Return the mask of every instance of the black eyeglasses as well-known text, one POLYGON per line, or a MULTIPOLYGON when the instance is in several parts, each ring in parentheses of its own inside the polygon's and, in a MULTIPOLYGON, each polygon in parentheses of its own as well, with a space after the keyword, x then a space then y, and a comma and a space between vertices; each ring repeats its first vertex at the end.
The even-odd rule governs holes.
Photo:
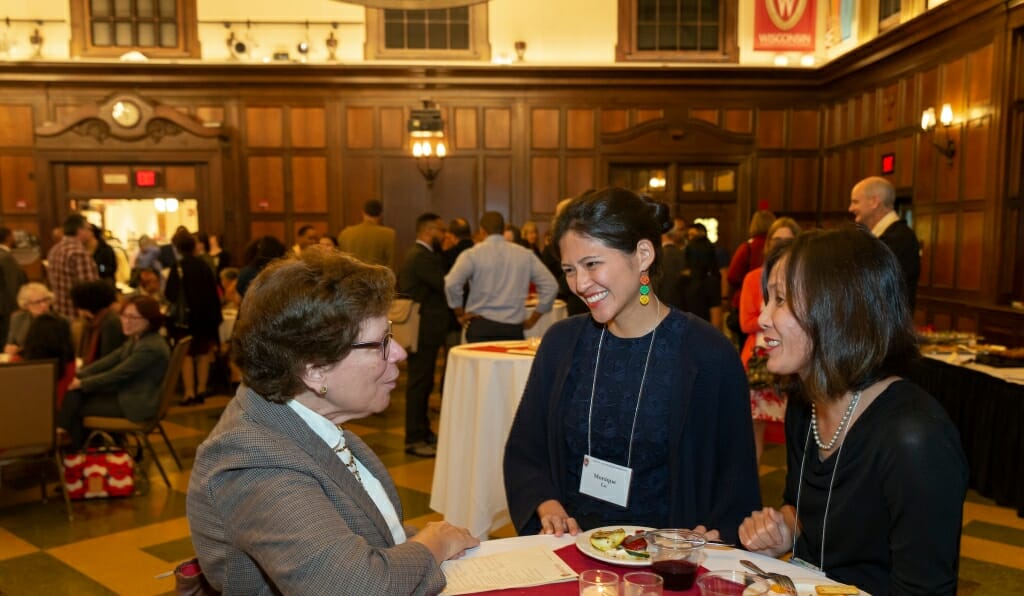
POLYGON ((388 331, 380 341, 368 342, 362 342, 351 344, 349 348, 356 349, 379 349, 382 360, 388 361, 391 341, 393 337, 391 330, 391 320, 388 323, 388 331))

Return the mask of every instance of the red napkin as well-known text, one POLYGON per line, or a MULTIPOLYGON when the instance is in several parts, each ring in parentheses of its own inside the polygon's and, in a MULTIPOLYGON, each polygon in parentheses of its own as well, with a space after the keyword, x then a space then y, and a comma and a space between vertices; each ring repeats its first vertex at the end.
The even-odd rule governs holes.
MULTIPOLYGON (((621 577, 632 571, 650 571, 645 567, 635 568, 610 564, 585 556, 573 543, 554 551, 557 555, 575 571, 579 573, 588 569, 600 569, 613 571, 621 577)), ((579 592, 578 580, 531 587, 482 592, 480 594, 492 594, 504 596, 516 595, 533 596, 577 596, 579 592)), ((691 590, 681 591, 664 590, 665 594, 700 596, 700 589, 695 583, 691 590)), ((698 569, 698 577, 708 571, 703 566, 698 569)))

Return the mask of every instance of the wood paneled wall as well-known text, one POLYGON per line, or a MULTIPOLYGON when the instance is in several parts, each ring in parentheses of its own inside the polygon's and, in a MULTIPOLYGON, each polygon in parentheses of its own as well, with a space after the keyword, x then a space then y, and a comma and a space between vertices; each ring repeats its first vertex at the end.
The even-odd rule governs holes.
MULTIPOLYGON (((3 224, 39 233, 58 223, 68 208, 45 172, 38 172, 38 126, 117 93, 133 90, 153 103, 171 106, 200 123, 224 125, 222 172, 194 171, 195 183, 218 208, 203 224, 226 234, 235 255, 248 238, 271 233, 290 243, 297 228, 308 223, 331 235, 359 220, 362 203, 372 197, 385 201, 384 223, 397 228, 402 248, 412 243, 414 220, 424 210, 476 220, 484 210, 500 210, 511 222, 540 221, 543 230, 559 199, 605 183, 612 161, 740 164, 737 198, 725 236, 732 245, 742 239, 748 218, 759 200, 802 221, 830 225, 845 219, 850 188, 862 177, 878 174, 881 155, 895 155, 894 185, 912 201, 914 226, 923 246, 920 322, 984 328, 980 308, 1024 298, 1021 149, 1024 132, 1024 83, 1017 71, 1023 55, 1020 32, 1008 28, 1005 2, 979 0, 989 6, 958 22, 942 6, 909 24, 911 45, 888 34, 817 71, 760 69, 724 70, 484 68, 417 69, 401 67, 283 67, 255 75, 252 68, 175 65, 69 65, 1 66, 0 102, 0 214, 3 224), (409 153, 406 126, 409 110, 427 97, 443 110, 450 152, 432 188, 427 187, 409 153), (951 128, 921 131, 921 110, 950 102, 958 118, 951 128), (932 145, 944 142, 948 133, 958 149, 950 163, 932 145)), ((175 147, 82 137, 75 147, 102 162, 108 155, 173 155, 175 147)))

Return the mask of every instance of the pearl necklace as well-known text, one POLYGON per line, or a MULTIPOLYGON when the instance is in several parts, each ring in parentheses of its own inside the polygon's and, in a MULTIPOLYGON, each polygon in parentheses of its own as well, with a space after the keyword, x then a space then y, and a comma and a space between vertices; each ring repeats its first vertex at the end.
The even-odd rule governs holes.
POLYGON ((830 450, 834 447, 842 432, 849 422, 856 407, 861 397, 861 391, 856 391, 833 435, 827 444, 823 443, 819 434, 815 403, 811 404, 812 411, 811 426, 812 434, 819 449, 824 450, 830 450))

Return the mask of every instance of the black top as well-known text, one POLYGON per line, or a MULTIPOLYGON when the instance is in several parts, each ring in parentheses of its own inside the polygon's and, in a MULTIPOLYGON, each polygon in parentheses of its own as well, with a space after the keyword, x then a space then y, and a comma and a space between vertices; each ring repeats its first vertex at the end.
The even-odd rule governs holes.
POLYGON ((897 258, 900 263, 906 288, 906 299, 912 313, 916 302, 916 290, 920 275, 920 247, 917 237, 904 220, 901 219, 891 224, 882 234, 879 238, 887 245, 897 258))
POLYGON ((594 392, 589 455, 633 469, 628 507, 622 507, 576 491, 567 492, 564 507, 573 513, 583 529, 623 524, 659 527, 668 519, 669 507, 666 499, 649 497, 668 494, 668 455, 663 447, 668 443, 671 389, 680 383, 677 368, 662 369, 658 364, 670 361, 671 357, 682 350, 679 335, 667 334, 669 325, 661 325, 653 349, 651 333, 639 338, 619 338, 607 331, 604 335, 594 387, 595 360, 601 332, 594 326, 587 327, 574 357, 564 391, 569 397, 561 403, 562 433, 566 456, 567 486, 579 488, 584 454, 588 454, 588 418, 592 387, 594 392), (635 412, 638 426, 632 436, 632 457, 628 453, 635 412), (645 379, 644 371, 649 347, 652 352, 645 379), (642 379, 644 385, 637 412, 638 395, 642 379))
POLYGON ((165 287, 165 296, 172 305, 177 301, 179 291, 183 291, 188 309, 188 334, 193 337, 194 342, 199 342, 201 338, 205 340, 219 340, 219 326, 222 321, 222 316, 215 274, 209 266, 195 255, 183 255, 178 267, 172 268, 165 287), (178 275, 184 275, 183 281, 178 275))
POLYGON ((967 464, 956 429, 938 402, 912 382, 900 380, 889 386, 862 414, 850 430, 841 449, 837 449, 822 462, 812 438, 807 440, 811 413, 809 404, 791 399, 785 419, 788 462, 785 502, 795 506, 805 444, 810 447, 805 463, 798 515, 801 531, 794 554, 821 567, 832 579, 856 585, 876 596, 891 594, 955 594, 957 583, 957 570, 962 511, 968 480, 967 464), (831 482, 832 486, 824 545, 824 566, 821 559, 823 520, 831 482), (838 458, 839 468, 832 483, 833 469, 838 458))

